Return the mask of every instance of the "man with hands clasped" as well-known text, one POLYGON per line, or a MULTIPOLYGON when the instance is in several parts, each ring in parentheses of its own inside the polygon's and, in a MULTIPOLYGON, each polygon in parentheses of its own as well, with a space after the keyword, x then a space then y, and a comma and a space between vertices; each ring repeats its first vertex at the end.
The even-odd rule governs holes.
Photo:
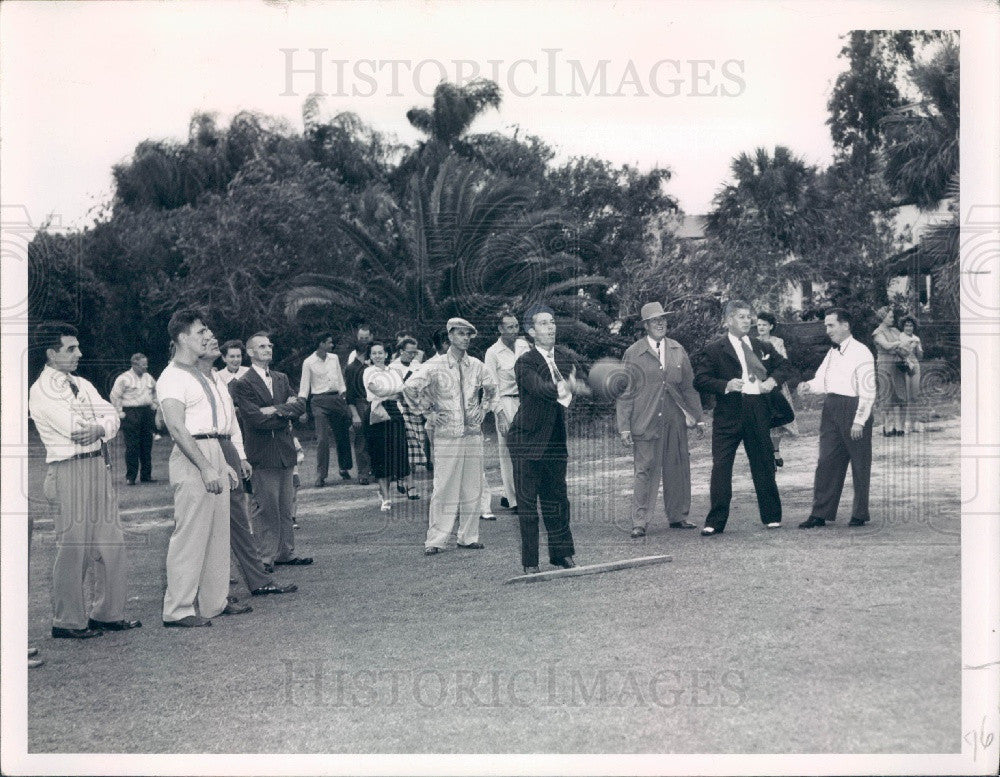
POLYGON ((238 475, 226 461, 219 439, 229 433, 222 384, 204 376, 198 363, 208 350, 213 335, 198 310, 175 311, 168 324, 168 331, 175 347, 175 356, 161 374, 156 387, 164 422, 175 444, 169 460, 170 482, 174 489, 175 526, 169 542, 166 563, 167 584, 163 605, 163 626, 188 627, 210 626, 212 617, 223 614, 227 607, 230 541, 229 528, 229 491, 238 486, 238 475))
POLYGON ((748 303, 733 299, 725 305, 723 312, 727 333, 704 348, 698 357, 694 385, 699 392, 715 394, 716 404, 713 416, 712 449, 713 463, 710 486, 711 506, 701 533, 704 537, 723 534, 729 515, 732 492, 732 471, 736 452, 741 441, 748 457, 762 523, 769 529, 780 528, 782 515, 780 499, 775 479, 775 464, 770 435, 772 408, 771 393, 793 373, 786 360, 769 344, 748 336, 754 321, 748 303))

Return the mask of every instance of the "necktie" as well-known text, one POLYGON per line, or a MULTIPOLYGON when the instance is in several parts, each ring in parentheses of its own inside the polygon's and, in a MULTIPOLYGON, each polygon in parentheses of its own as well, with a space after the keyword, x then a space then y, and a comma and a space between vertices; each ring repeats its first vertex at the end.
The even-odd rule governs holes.
POLYGON ((750 375, 750 382, 757 380, 764 381, 767 377, 767 372, 760 360, 753 351, 745 339, 741 339, 741 343, 746 361, 748 372, 750 375))
POLYGON ((662 340, 656 341, 657 355, 658 361, 660 362, 660 366, 661 370, 664 368, 662 346, 662 340))
POLYGON ((69 377, 67 377, 67 382, 72 393, 74 398, 77 398, 79 394, 79 389, 75 382, 69 377))
POLYGON ((464 385, 464 378, 461 361, 460 359, 457 363, 459 378, 460 401, 462 410, 463 427, 468 425, 467 411, 466 407, 464 385))

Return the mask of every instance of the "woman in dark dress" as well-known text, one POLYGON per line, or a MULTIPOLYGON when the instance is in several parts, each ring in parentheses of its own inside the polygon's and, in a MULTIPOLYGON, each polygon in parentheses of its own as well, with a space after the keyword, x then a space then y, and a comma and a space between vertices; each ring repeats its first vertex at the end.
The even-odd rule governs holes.
POLYGON ((405 425, 398 403, 402 400, 403 381, 398 372, 387 365, 388 354, 385 345, 377 340, 367 346, 372 365, 364 370, 363 381, 370 407, 365 430, 373 476, 377 482, 381 500, 381 511, 388 512, 391 508, 390 481, 405 480, 406 487, 410 486, 410 473, 405 425))

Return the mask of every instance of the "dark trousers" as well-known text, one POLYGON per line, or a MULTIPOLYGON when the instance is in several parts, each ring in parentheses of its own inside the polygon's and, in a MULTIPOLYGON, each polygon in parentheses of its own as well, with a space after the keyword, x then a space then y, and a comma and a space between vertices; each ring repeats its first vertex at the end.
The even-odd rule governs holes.
POLYGON ((352 426, 350 431, 355 459, 357 466, 357 478, 370 478, 372 474, 371 461, 367 443, 367 435, 365 430, 369 417, 369 403, 365 401, 358 401, 353 404, 362 421, 362 426, 356 429, 352 426))
POLYGON ((310 398, 317 437, 317 478, 327 478, 329 466, 329 450, 331 434, 335 438, 339 468, 343 470, 350 470, 353 465, 350 438, 351 418, 343 394, 318 394, 310 398))
POLYGON ((260 506, 257 543, 264 564, 272 564, 276 561, 286 561, 294 556, 294 541, 292 515, 292 509, 294 493, 293 480, 293 468, 270 468, 256 467, 253 472, 251 480, 255 499, 260 506))
POLYGON ((872 455, 872 417, 864 424, 861 439, 853 440, 850 434, 858 404, 858 398, 832 394, 828 394, 823 405, 820 430, 820 453, 814 480, 814 500, 810 516, 827 520, 835 520, 849 462, 851 467, 854 496, 851 517, 860 520, 869 520, 869 498, 872 455))
POLYGON ((721 417, 717 414, 713 421, 712 449, 713 461, 710 488, 711 508, 704 524, 718 532, 724 531, 728 519, 732 493, 732 472, 736 451, 742 442, 749 460, 752 479, 754 484, 761 520, 764 524, 781 521, 781 505, 775 478, 775 465, 769 425, 770 413, 764 396, 741 395, 742 407, 738 417, 727 414, 721 417))
POLYGON ((230 541, 231 551, 250 591, 260 588, 273 583, 273 579, 264 569, 263 561, 253 535, 249 512, 250 506, 248 496, 245 492, 241 475, 239 457, 231 441, 219 440, 227 462, 238 475, 239 485, 236 489, 230 491, 230 541))
POLYGON ((548 537, 548 549, 550 562, 555 563, 575 554, 570 524, 570 506, 568 501, 566 480, 567 458, 564 450, 538 460, 528 460, 518 456, 512 459, 517 508, 521 537, 521 551, 522 565, 526 567, 539 566, 539 506, 548 537))
POLYGON ((121 423, 125 444, 126 478, 130 480, 135 480, 138 474, 142 481, 147 481, 151 479, 151 453, 154 430, 154 409, 148 406, 140 407, 123 407, 125 417, 121 423))

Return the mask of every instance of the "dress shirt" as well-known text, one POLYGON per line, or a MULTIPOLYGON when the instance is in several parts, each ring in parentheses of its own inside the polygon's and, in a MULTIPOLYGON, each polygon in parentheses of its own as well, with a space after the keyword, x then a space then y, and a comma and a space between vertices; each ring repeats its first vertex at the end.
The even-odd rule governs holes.
POLYGON ((222 381, 224 385, 227 385, 233 381, 243 377, 249 369, 249 367, 240 365, 234 373, 228 366, 226 366, 219 370, 215 370, 214 372, 217 378, 222 381))
POLYGON ((367 401, 373 403, 389 399, 396 400, 398 395, 403 391, 403 378, 399 371, 391 365, 383 367, 373 365, 365 368, 362 380, 365 387, 367 401))
POLYGON ((727 332, 727 336, 735 351, 741 365, 743 386, 741 393, 749 395, 761 395, 760 381, 755 379, 751 380, 751 375, 749 371, 743 347, 743 342, 753 350, 748 336, 744 336, 742 340, 727 332))
POLYGON ((264 383, 268 391, 273 399, 273 381, 269 373, 269 368, 262 368, 257 365, 252 365, 252 369, 256 371, 264 383))
POLYGON ((838 346, 831 347, 817 371, 813 379, 807 382, 812 392, 819 393, 830 393, 850 397, 859 396, 858 406, 853 423, 864 425, 870 415, 876 394, 876 381, 874 367, 874 359, 871 352, 866 346, 849 336, 838 346))
POLYGON ((209 378, 218 385, 220 394, 223 402, 217 406, 219 433, 229 435, 241 461, 248 459, 244 447, 242 433, 231 394, 228 389, 228 383, 232 378, 228 380, 222 376, 220 371, 212 370, 209 378))
POLYGON ((497 379, 498 389, 498 398, 519 395, 514 370, 514 364, 519 357, 531 349, 528 342, 522 338, 516 338, 513 349, 508 348, 500 338, 486 350, 484 363, 497 379))
MULTIPOLYGON (((184 426, 191 435, 215 433, 220 434, 229 434, 228 423, 224 410, 224 394, 228 396, 228 391, 223 383, 200 374, 204 379, 204 383, 190 371, 171 362, 161 374, 156 384, 157 395, 162 406, 163 400, 174 399, 180 402, 184 408, 184 426), (215 413, 209 399, 208 390, 213 393, 215 413)), ((190 369, 197 370, 197 366, 190 369)))
POLYGON ((488 410, 497 392, 496 379, 480 360, 464 354, 460 365, 449 352, 442 355, 436 355, 421 365, 404 383, 404 396, 408 404, 415 412, 425 415, 433 410, 440 414, 434 429, 435 436, 455 438, 482 433, 476 428, 467 427, 465 421, 475 413, 479 389, 483 388, 483 407, 488 410), (460 384, 464 390, 464 408, 462 395, 459 390, 460 384))
POLYGON ((306 358, 303 364, 298 396, 308 399, 311 394, 322 394, 333 391, 346 393, 346 386, 337 355, 331 352, 322 360, 315 352, 306 358))
POLYGON ((112 405, 119 410, 126 407, 156 407, 155 390, 155 379, 147 372, 140 376, 136 374, 134 370, 130 369, 117 377, 111 390, 109 398, 112 405))
POLYGON ((551 351, 547 351, 536 344, 536 349, 543 357, 549 367, 553 380, 557 387, 557 400, 563 407, 568 408, 572 401, 572 394, 569 388, 568 383, 559 370, 554 358, 554 347, 551 351))
POLYGON ((90 382, 77 376, 71 376, 46 365, 29 392, 29 411, 46 450, 46 462, 50 463, 69 459, 78 454, 99 450, 102 442, 111 441, 121 427, 118 412, 110 403, 103 399, 90 382), (72 432, 92 423, 98 424, 105 429, 101 439, 87 445, 77 445, 71 438, 72 432), (75 397, 70 386, 70 380, 77 386, 75 397))
POLYGON ((666 365, 666 355, 665 338, 657 342, 654 338, 646 336, 651 350, 655 354, 657 354, 660 361, 661 369, 665 369, 666 365))

